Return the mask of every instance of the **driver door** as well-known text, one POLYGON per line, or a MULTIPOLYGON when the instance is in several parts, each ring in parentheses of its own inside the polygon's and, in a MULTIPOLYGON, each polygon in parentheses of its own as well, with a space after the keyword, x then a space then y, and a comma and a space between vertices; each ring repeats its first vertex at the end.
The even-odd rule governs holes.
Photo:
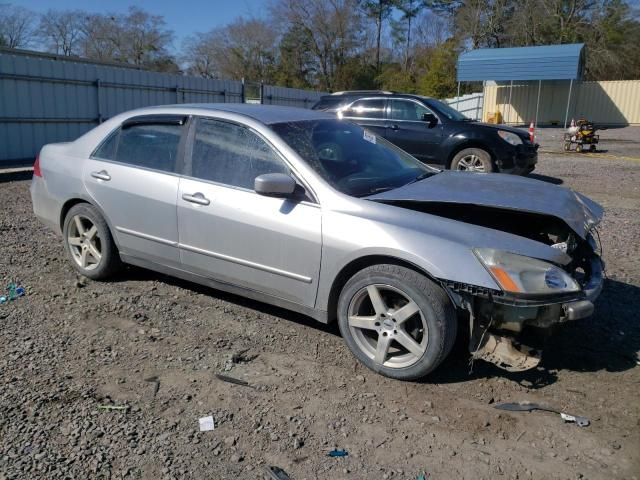
POLYGON ((321 241, 321 207, 312 201, 286 199, 259 195, 252 189, 257 176, 268 173, 292 173, 283 159, 267 141, 256 132, 243 125, 213 118, 198 118, 187 155, 185 176, 180 181, 178 196, 178 222, 180 254, 184 268, 194 273, 270 295, 306 306, 314 306, 320 267, 321 241))

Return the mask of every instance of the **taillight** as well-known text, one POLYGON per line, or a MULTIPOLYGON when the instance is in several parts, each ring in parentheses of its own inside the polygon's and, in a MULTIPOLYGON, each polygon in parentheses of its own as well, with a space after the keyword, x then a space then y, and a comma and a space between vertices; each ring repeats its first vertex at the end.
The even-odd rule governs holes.
POLYGON ((41 177, 42 177, 40 166, 39 153, 36 157, 35 162, 33 168, 33 172, 34 176, 41 177))

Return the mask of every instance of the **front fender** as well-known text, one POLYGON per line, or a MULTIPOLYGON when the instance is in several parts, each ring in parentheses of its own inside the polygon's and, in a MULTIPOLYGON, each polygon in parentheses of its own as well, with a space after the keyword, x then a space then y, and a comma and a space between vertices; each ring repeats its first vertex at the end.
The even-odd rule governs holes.
POLYGON ((434 278, 456 282, 465 283, 492 289, 499 289, 497 284, 478 260, 470 247, 435 233, 430 233, 412 228, 350 215, 330 213, 323 217, 323 237, 322 260, 316 308, 327 310, 332 285, 339 273, 348 265, 354 261, 365 257, 376 256, 391 257, 414 265, 434 278))

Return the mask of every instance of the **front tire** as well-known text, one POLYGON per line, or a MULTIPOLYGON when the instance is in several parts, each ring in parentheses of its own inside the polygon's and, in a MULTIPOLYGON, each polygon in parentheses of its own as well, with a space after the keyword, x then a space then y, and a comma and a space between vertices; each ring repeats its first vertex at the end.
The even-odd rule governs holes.
POLYGON ((338 303, 338 322, 341 333, 347 345, 356 358, 372 370, 385 376, 401 380, 413 380, 424 377, 435 369, 448 355, 455 341, 457 324, 454 308, 444 290, 425 276, 413 270, 398 265, 380 264, 363 269, 352 277, 343 288, 338 303))
POLYGON ((66 252, 72 264, 78 272, 87 277, 96 280, 102 280, 111 276, 121 268, 122 264, 116 247, 107 224, 98 210, 90 204, 82 203, 72 207, 67 214, 63 226, 63 241, 66 252))
POLYGON ((477 148, 468 148, 460 151, 454 156, 451 162, 451 170, 475 172, 480 173, 489 173, 495 170, 494 169, 490 154, 484 150, 477 148))

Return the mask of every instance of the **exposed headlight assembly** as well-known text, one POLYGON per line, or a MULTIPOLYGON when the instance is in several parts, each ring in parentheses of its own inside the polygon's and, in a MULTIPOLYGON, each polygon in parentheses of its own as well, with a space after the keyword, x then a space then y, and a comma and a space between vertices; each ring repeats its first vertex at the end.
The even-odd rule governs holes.
POLYGON ((523 143, 521 137, 514 133, 503 130, 498 130, 497 132, 498 134, 503 140, 512 145, 519 145, 523 143))
POLYGON ((498 250, 485 248, 473 249, 477 257, 504 291, 512 293, 529 294, 550 294, 567 293, 580 291, 580 286, 568 273, 552 264, 539 260, 498 250))

